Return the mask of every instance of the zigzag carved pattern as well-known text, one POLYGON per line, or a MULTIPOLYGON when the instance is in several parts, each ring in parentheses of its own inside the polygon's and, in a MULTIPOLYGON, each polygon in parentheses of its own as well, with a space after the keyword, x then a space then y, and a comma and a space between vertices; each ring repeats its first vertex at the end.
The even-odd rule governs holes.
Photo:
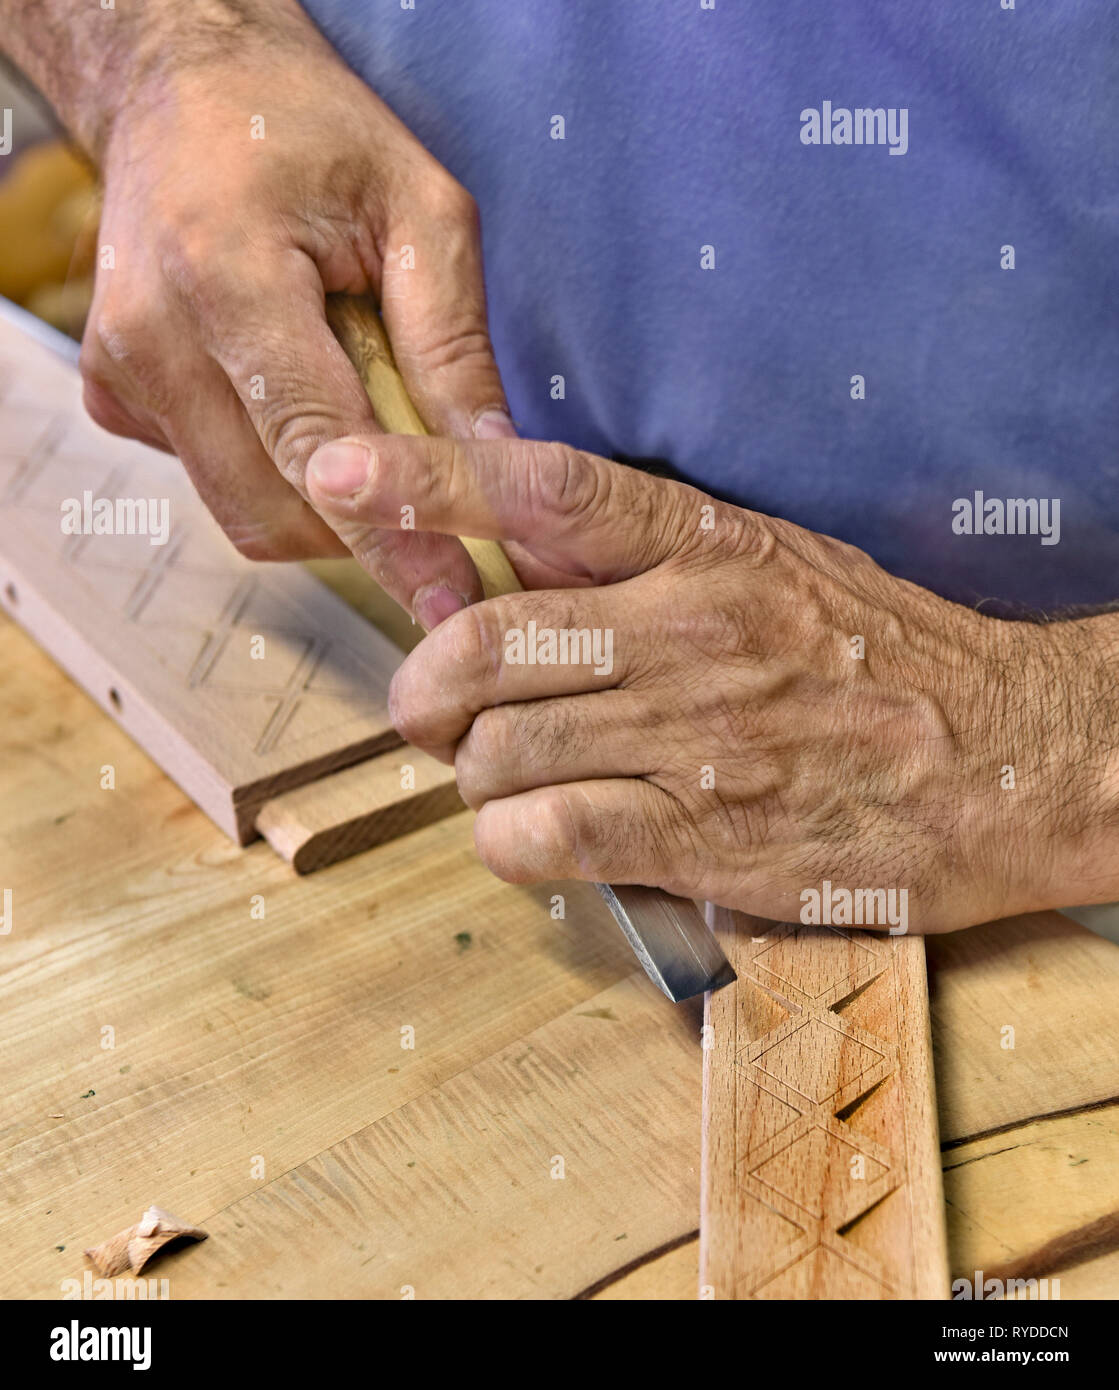
POLYGON ((921 941, 839 929, 765 923, 718 909, 719 934, 739 975, 737 984, 708 997, 707 1013, 713 1044, 705 1059, 704 1211, 701 1232, 701 1282, 709 1296, 739 1298, 903 1298, 937 1296, 944 1279, 943 1237, 921 941))

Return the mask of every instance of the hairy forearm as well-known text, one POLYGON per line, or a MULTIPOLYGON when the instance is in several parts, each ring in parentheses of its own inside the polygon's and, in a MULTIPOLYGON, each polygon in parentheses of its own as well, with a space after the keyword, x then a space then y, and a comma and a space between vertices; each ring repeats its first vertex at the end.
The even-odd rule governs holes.
POLYGON ((100 161, 117 114, 163 70, 207 63, 229 54, 230 44, 261 48, 281 42, 320 45, 324 42, 296 0, 146 0, 105 10, 94 0, 0 0, 0 48, 31 80, 48 99, 65 125, 96 162, 100 161))

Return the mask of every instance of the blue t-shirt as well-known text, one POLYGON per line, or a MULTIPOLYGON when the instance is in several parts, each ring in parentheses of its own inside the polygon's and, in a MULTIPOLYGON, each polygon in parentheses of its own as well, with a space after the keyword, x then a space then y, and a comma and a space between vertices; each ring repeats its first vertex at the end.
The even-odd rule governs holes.
POLYGON ((497 358, 520 432, 630 459, 662 458, 687 480, 726 498, 860 545, 889 570, 963 602, 1040 608, 1119 601, 1119 24, 1103 0, 949 0, 903 5, 894 0, 651 0, 414 0, 304 0, 337 50, 480 202, 490 320, 497 358))

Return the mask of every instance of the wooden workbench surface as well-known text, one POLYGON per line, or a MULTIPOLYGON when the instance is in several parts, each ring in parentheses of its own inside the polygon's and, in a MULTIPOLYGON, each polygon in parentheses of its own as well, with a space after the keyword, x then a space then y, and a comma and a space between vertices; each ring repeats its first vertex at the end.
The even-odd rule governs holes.
MULTIPOLYGON (((0 1295, 51 1299, 88 1267, 81 1250, 133 1223, 152 1202, 210 1231, 210 1240, 167 1256, 144 1273, 170 1279, 170 1297, 419 1297, 695 1297, 700 1085, 699 1005, 672 1006, 647 982, 593 889, 573 884, 520 889, 493 880, 475 859, 466 812, 303 880, 261 843, 238 851, 13 624, 0 618, 0 887, 13 889, 13 930, 0 938, 0 1246, 0 1295), (554 893, 566 898, 565 919, 552 919, 554 893), (115 790, 101 790, 104 766, 114 767, 115 790)), ((1063 1296, 1119 1296, 1119 948, 1049 913, 930 942, 930 970, 952 1273, 1060 1275, 1063 1296)))

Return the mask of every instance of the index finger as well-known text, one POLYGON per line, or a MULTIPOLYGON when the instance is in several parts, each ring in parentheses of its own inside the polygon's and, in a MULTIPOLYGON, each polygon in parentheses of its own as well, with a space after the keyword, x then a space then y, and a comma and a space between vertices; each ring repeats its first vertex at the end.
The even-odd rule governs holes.
POLYGON ((700 526, 701 507, 719 505, 689 486, 650 476, 564 445, 517 439, 477 441, 395 435, 365 436, 334 441, 317 452, 307 472, 308 496, 331 525, 354 523, 385 526, 410 507, 418 530, 515 541, 530 547, 535 555, 570 572, 580 571, 597 584, 632 577, 662 562, 678 549, 686 529, 700 526))

